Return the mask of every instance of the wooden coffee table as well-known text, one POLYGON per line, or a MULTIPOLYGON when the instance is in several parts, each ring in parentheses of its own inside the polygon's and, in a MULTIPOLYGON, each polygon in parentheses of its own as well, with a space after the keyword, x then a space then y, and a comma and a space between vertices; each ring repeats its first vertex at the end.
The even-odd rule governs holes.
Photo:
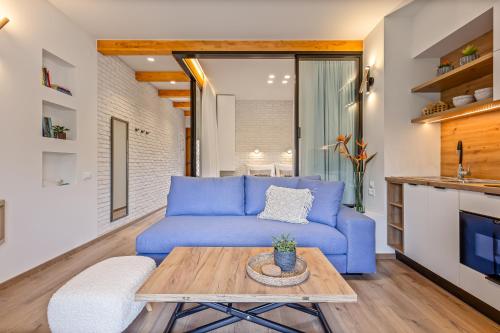
POLYGON ((357 295, 318 248, 297 248, 297 254, 305 259, 310 271, 310 276, 303 284, 290 287, 271 287, 256 282, 246 274, 246 265, 249 258, 259 253, 272 252, 272 248, 226 247, 178 247, 173 250, 136 293, 136 300, 151 302, 175 302, 177 305, 164 332, 170 332, 176 320, 207 309, 213 309, 228 314, 226 318, 218 320, 190 331, 198 333, 206 332, 244 320, 282 332, 301 332, 293 328, 261 317, 259 315, 282 306, 286 306, 318 317, 325 332, 332 332, 320 308, 318 303, 334 303, 357 302, 357 295), (233 307, 233 303, 265 303, 245 311, 233 307), (183 311, 184 303, 197 303, 198 305, 183 311), (310 308, 299 303, 312 303, 310 308))

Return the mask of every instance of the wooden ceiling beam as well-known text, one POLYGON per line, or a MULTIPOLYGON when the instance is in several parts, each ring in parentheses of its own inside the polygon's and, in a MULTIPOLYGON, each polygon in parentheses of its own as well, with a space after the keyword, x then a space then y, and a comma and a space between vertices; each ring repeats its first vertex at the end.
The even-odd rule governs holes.
POLYGON ((190 90, 158 90, 158 96, 164 98, 171 98, 190 97, 191 92, 190 91, 190 90))
POLYGON ((184 116, 188 117, 191 116, 191 111, 185 110, 184 112, 184 116))
POLYGON ((173 51, 196 52, 274 52, 363 52, 363 40, 97 40, 97 50, 104 55, 171 55, 173 51))
POLYGON ((173 102, 173 107, 176 108, 191 108, 191 103, 189 102, 173 102))
POLYGON ((173 71, 155 72, 153 71, 149 72, 143 71, 139 71, 135 73, 136 81, 145 82, 167 82, 171 81, 182 82, 190 82, 189 78, 184 72, 180 71, 173 71))

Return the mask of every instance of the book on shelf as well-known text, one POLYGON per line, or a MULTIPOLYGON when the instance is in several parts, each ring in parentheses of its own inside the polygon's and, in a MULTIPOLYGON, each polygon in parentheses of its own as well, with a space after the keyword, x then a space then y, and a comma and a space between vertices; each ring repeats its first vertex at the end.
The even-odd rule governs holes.
POLYGON ((42 128, 43 133, 43 137, 53 138, 54 136, 52 126, 51 118, 49 117, 43 117, 42 128))
POLYGON ((46 67, 43 67, 42 70, 42 83, 44 86, 51 87, 50 74, 50 73, 46 67))
POLYGON ((72 96, 72 92, 68 89, 65 88, 58 85, 52 85, 51 87, 56 90, 66 94, 72 96))

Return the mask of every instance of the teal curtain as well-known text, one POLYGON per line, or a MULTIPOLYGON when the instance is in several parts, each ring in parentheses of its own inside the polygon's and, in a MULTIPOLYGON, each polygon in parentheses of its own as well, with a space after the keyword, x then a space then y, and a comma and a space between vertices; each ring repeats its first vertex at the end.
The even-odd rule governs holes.
POLYGON ((358 136, 358 124, 359 106, 357 102, 357 86, 358 64, 357 60, 303 60, 299 61, 299 125, 301 129, 301 134, 299 150, 299 175, 321 175, 323 180, 339 180, 345 182, 344 204, 354 204, 354 186, 352 163, 332 150, 333 146, 323 150, 322 147, 335 144, 338 134, 353 135, 353 139, 349 144, 350 151, 354 153, 356 148, 355 140, 358 136))

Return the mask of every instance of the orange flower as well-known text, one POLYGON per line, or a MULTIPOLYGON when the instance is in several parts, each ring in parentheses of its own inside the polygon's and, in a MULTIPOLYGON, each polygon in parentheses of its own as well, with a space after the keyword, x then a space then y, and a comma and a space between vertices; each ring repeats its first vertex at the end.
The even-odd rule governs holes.
POLYGON ((341 134, 337 137, 336 141, 337 139, 337 142, 344 142, 346 139, 345 135, 341 134))
POLYGON ((366 160, 368 157, 366 151, 362 150, 364 151, 361 151, 359 155, 357 157, 358 160, 366 160))
POLYGON ((364 150, 367 146, 367 142, 366 144, 362 138, 360 142, 358 141, 356 141, 356 143, 360 148, 364 150))

